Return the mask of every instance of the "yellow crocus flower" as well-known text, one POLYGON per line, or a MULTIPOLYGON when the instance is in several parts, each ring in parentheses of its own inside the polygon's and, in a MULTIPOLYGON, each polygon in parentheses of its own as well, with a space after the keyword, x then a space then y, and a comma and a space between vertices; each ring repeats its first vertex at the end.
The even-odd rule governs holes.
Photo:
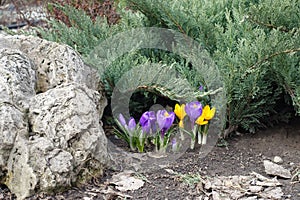
POLYGON ((183 120, 186 115, 185 108, 185 104, 182 104, 181 107, 178 103, 177 105, 176 103, 174 112, 179 119, 180 120, 179 123, 179 127, 183 128, 184 127, 183 120))
POLYGON ((203 115, 203 114, 199 117, 198 118, 195 122, 195 123, 199 125, 203 125, 208 124, 208 121, 206 121, 203 115))
POLYGON ((214 108, 210 109, 210 107, 211 106, 207 105, 203 108, 204 118, 206 120, 210 120, 214 117, 216 109, 214 108))
POLYGON ((210 120, 214 117, 216 109, 214 108, 210 109, 210 106, 208 105, 206 105, 203 109, 201 116, 196 120, 196 123, 199 125, 203 125, 207 124, 209 120, 210 120))

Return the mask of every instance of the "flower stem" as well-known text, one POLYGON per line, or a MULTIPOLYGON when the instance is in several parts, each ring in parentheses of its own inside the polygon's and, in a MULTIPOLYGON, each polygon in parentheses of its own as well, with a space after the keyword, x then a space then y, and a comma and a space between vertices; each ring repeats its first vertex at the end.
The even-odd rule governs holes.
POLYGON ((200 126, 200 131, 196 134, 198 134, 198 144, 201 144, 202 142, 202 133, 201 128, 200 126))
POLYGON ((202 145, 205 145, 207 142, 208 126, 208 125, 207 123, 204 127, 203 133, 202 136, 202 143, 201 141, 202 145))
POLYGON ((192 137, 191 141, 191 145, 190 148, 193 149, 194 149, 195 143, 195 141, 192 137))
POLYGON ((202 136, 202 145, 205 145, 207 142, 207 134, 204 133, 202 136))
POLYGON ((192 138, 191 141, 191 149, 194 149, 195 145, 195 141, 197 132, 197 127, 198 129, 197 125, 194 125, 192 138))
POLYGON ((184 135, 184 134, 181 128, 179 128, 180 133, 181 137, 181 139, 183 142, 185 138, 184 135))

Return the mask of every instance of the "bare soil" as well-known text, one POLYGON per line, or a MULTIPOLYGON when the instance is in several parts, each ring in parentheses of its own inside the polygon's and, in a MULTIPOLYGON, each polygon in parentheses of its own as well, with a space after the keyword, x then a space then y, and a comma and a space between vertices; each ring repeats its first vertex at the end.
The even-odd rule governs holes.
MULTIPOLYGON (((274 156, 279 156, 284 160, 281 165, 292 172, 300 168, 300 119, 296 119, 288 124, 281 124, 269 129, 260 131, 255 134, 243 134, 236 136, 227 139, 227 145, 220 147, 217 145, 205 158, 199 158, 197 151, 188 151, 171 166, 167 167, 180 174, 191 175, 191 177, 198 175, 202 177, 209 177, 239 175, 248 175, 252 172, 256 172, 268 177, 264 171, 263 160, 273 160, 274 156)), ((114 187, 114 185, 108 184, 107 180, 111 178, 113 174, 119 173, 119 171, 107 169, 103 177, 96 177, 83 186, 71 188, 64 192, 50 195, 39 194, 29 198, 27 200, 49 199, 126 199, 126 194, 133 199, 196 199, 203 193, 197 189, 195 184, 186 184, 182 179, 169 173, 164 169, 159 169, 140 174, 136 173, 145 180, 144 186, 137 190, 126 192, 118 192, 114 187), (106 192, 112 190, 116 192, 106 192)), ((295 200, 300 199, 300 185, 299 180, 281 179, 277 179, 283 184, 282 189, 284 193, 284 199, 290 199, 295 200)), ((16 199, 4 185, 0 190, 0 199, 16 199)))

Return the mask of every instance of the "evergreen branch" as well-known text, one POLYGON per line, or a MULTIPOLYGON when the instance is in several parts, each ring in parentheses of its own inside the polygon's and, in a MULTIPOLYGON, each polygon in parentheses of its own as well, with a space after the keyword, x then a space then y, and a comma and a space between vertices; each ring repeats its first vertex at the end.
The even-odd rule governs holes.
POLYGON ((288 92, 292 99, 296 98, 295 97, 295 94, 291 87, 286 83, 284 85, 285 90, 288 92))
POLYGON ((173 22, 177 27, 182 34, 187 35, 187 34, 183 29, 181 25, 172 17, 170 13, 169 13, 165 10, 163 11, 167 14, 171 21, 173 21, 173 22))
POLYGON ((157 10, 152 9, 152 7, 150 6, 145 6, 145 4, 143 8, 143 3, 148 3, 146 2, 142 2, 135 0, 128 0, 129 6, 131 8, 133 8, 141 12, 142 13, 150 19, 159 21, 163 26, 164 27, 168 27, 167 25, 161 17, 156 15, 157 14, 158 14, 157 10))
POLYGON ((177 101, 181 101, 179 100, 186 98, 186 96, 174 93, 174 91, 171 91, 171 90, 164 87, 162 87, 158 85, 143 85, 136 88, 142 90, 146 91, 153 92, 157 95, 162 97, 177 101))
MULTIPOLYGON (((156 85, 143 85, 136 88, 139 89, 144 90, 152 92, 158 92, 160 96, 171 99, 174 98, 173 100, 176 100, 180 98, 184 98, 184 96, 181 96, 177 94, 172 93, 172 91, 170 91, 166 88, 156 85)), ((199 94, 199 92, 195 92, 194 95, 195 98, 200 99, 206 96, 217 94, 219 92, 223 90, 223 88, 221 87, 215 90, 210 90, 206 92, 202 93, 204 94, 199 94)))
POLYGON ((250 70, 251 70, 262 64, 267 61, 275 57, 280 55, 285 54, 291 53, 298 52, 300 51, 300 48, 295 48, 297 49, 290 49, 279 52, 274 53, 268 56, 267 56, 261 60, 257 62, 253 65, 247 68, 250 70))
POLYGON ((279 27, 269 23, 264 23, 254 19, 255 18, 253 18, 249 16, 245 17, 250 20, 250 21, 259 25, 264 26, 270 29, 274 29, 284 32, 288 33, 289 32, 291 31, 287 28, 285 27, 279 27))

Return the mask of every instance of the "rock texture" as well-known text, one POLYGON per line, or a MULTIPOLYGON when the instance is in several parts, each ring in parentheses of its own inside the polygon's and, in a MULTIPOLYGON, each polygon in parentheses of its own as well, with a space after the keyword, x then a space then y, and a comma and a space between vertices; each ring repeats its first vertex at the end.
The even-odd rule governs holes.
POLYGON ((21 110, 28 109, 28 103, 31 97, 35 95, 35 86, 36 82, 35 67, 31 61, 21 51, 9 49, 0 49, 0 67, 1 65, 0 72, 0 102, 12 104, 16 106, 21 110))
POLYGON ((39 92, 44 92, 51 88, 55 87, 64 83, 76 82, 77 83, 83 84, 92 89, 97 90, 99 89, 100 81, 98 74, 96 70, 85 65, 77 52, 76 52, 69 46, 47 41, 33 36, 26 36, 20 35, 18 36, 7 36, 0 38, 0 45, 1 45, 7 48, 11 48, 20 50, 30 58, 33 62, 37 68, 37 77, 38 79, 36 91, 39 92))
POLYGON ((102 127, 101 119, 106 102, 96 70, 86 66, 77 53, 69 47, 30 36, 0 36, 0 171, 0 180, 2 184, 6 184, 13 193, 17 195, 18 199, 23 199, 38 191, 53 191, 67 187, 85 180, 94 174, 102 174, 103 170, 108 163, 109 157, 107 150, 107 140, 102 127))

